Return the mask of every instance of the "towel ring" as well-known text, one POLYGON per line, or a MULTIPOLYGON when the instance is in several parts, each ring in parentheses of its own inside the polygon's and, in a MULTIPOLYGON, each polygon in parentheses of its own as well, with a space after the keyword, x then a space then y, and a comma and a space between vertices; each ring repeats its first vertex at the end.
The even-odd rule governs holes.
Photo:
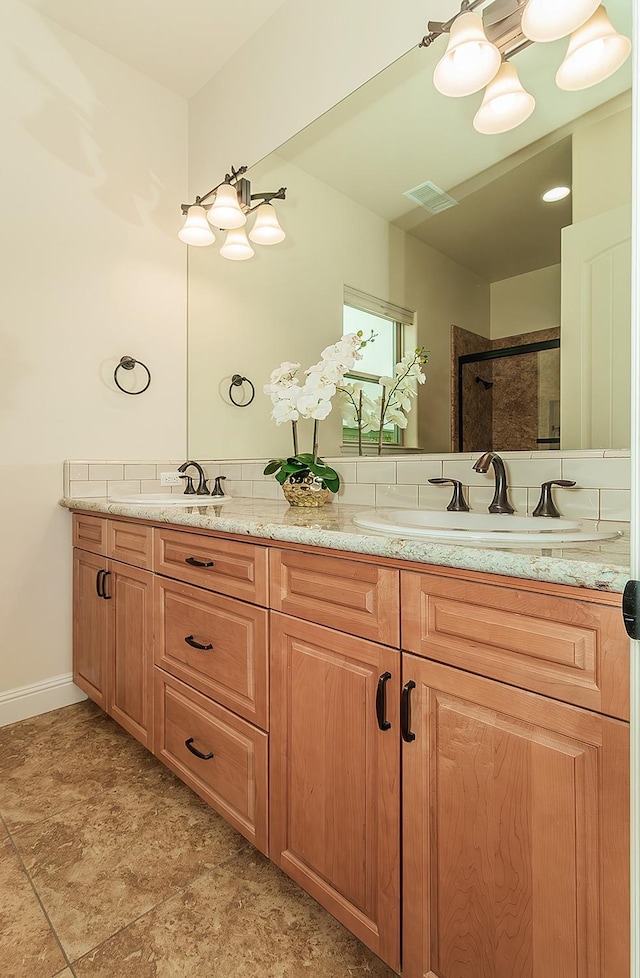
POLYGON ((114 380, 116 385, 123 393, 131 395, 137 395, 146 391, 150 385, 151 381, 151 375, 148 367, 140 361, 136 361, 133 357, 127 356, 122 356, 114 371, 114 380), (137 365, 141 366, 146 371, 147 377, 147 381, 144 387, 137 391, 131 391, 122 387, 118 380, 118 370, 121 368, 125 370, 131 370, 137 365))
POLYGON ((234 374, 232 377, 229 392, 229 398, 234 405, 240 408, 248 407, 254 399, 255 395, 255 388, 253 384, 249 379, 238 374, 234 374), (247 383, 251 389, 251 394, 248 400, 241 403, 235 400, 233 396, 233 387, 240 387, 245 383, 247 383))

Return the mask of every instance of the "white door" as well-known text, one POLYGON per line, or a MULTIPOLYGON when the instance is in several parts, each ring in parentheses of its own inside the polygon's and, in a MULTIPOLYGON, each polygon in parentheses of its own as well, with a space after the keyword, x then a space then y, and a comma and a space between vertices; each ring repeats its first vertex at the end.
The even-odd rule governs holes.
POLYGON ((562 447, 589 449, 605 446, 622 449, 630 445, 631 385, 628 352, 630 348, 631 314, 631 207, 624 206, 567 227, 562 230, 561 401, 560 419, 562 447))

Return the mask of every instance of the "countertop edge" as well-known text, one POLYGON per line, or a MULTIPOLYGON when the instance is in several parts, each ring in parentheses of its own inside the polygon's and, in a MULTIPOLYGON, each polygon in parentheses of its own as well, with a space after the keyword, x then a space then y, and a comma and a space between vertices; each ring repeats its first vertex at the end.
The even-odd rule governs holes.
MULTIPOLYGON (((63 497, 58 504, 67 509, 210 530, 279 542, 318 547, 349 553, 391 558, 464 570, 496 574, 553 584, 562 584, 604 592, 622 593, 631 571, 624 566, 595 560, 542 555, 521 550, 494 550, 432 543, 403 537, 392 537, 362 532, 354 526, 353 530, 328 528, 320 525, 286 525, 270 517, 260 518, 256 516, 220 511, 220 515, 207 515, 203 506, 200 513, 178 512, 173 508, 115 503, 103 498, 75 498, 63 497)), ((342 513, 348 518, 347 507, 340 507, 342 513)), ((357 512, 361 507, 350 506, 349 511, 357 512)), ((310 523, 316 513, 308 512, 310 523)))

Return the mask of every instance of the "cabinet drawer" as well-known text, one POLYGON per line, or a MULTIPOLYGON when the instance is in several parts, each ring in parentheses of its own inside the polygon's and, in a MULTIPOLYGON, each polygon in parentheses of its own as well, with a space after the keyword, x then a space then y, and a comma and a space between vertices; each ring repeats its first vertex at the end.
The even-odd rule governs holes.
POLYGON ((268 855, 267 763, 268 759, 268 738, 266 734, 213 702, 206 697, 156 668, 155 673, 155 755, 262 852, 268 855), (204 758, 192 752, 197 750, 204 758))
POLYGON ((125 563, 145 569, 152 569, 152 528, 148 525, 109 520, 107 530, 107 547, 109 556, 125 563))
POLYGON ((268 725, 267 635, 268 631, 267 612, 263 609, 191 586, 155 577, 156 636, 155 659, 157 665, 265 729, 268 725))
POLYGON ((398 571, 369 564, 335 557, 310 555, 292 551, 272 550, 271 557, 270 596, 272 609, 303 619, 332 627, 338 630, 393 646, 399 644, 399 594, 398 571))
POLYGON ((185 532, 156 528, 154 532, 155 572, 263 606, 267 606, 267 550, 257 546, 185 532))
POLYGON ((82 549, 96 554, 107 555, 107 520, 103 518, 74 513, 72 519, 72 535, 73 547, 82 549))
POLYGON ((582 601, 419 573, 402 572, 402 648, 431 659, 622 719, 629 718, 629 646, 619 609, 582 601))

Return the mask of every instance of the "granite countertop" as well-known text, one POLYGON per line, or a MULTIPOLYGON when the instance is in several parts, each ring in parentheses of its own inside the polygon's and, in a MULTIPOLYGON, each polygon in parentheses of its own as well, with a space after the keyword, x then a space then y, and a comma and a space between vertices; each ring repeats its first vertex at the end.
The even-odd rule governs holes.
POLYGON ((236 498, 220 506, 187 506, 183 507, 116 503, 104 498, 64 498, 60 502, 63 507, 102 514, 198 528, 279 541, 423 563, 621 593, 630 575, 629 538, 623 537, 608 541, 587 542, 579 548, 574 545, 555 548, 518 547, 491 549, 484 545, 443 544, 421 539, 389 535, 359 528, 352 519, 364 507, 335 503, 319 508, 292 508, 284 501, 253 498, 236 498))

